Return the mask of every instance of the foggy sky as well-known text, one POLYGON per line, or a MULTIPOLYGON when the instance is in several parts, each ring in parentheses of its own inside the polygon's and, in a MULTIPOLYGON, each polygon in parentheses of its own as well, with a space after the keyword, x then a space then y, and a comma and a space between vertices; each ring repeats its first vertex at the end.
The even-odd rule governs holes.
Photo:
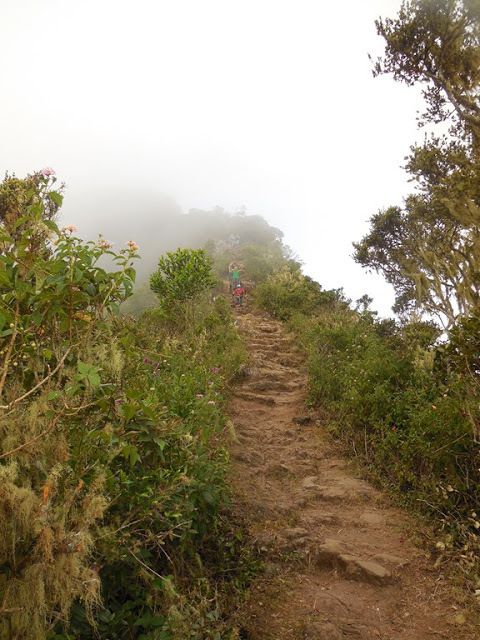
POLYGON ((67 186, 63 220, 76 224, 84 234, 118 235, 118 229, 133 229, 129 237, 135 238, 135 226, 164 210, 223 207, 233 211, 245 206, 247 213, 259 214, 284 231, 285 240, 305 263, 305 271, 327 288, 343 286, 352 299, 369 292, 382 314, 388 314, 394 295, 380 277, 370 276, 351 260, 352 241, 359 240, 368 228, 367 219, 380 208, 400 203, 411 189, 401 166, 411 144, 418 138, 415 119, 420 104, 418 90, 395 84, 391 78, 373 79, 367 53, 380 54, 383 42, 375 34, 374 19, 380 15, 395 15, 401 0, 348 0, 328 3, 316 0, 1 0, 0 55, 3 62, 0 89, 0 170, 24 174, 51 165, 67 186))

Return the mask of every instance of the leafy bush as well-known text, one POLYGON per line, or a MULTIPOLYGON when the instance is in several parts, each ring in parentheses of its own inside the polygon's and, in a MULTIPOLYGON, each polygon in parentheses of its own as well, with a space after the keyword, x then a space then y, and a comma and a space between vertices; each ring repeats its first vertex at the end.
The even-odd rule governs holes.
POLYGON ((361 460, 371 477, 388 488, 410 506, 432 516, 439 528, 439 550, 462 549, 460 559, 474 581, 479 580, 480 559, 480 520, 476 511, 480 495, 480 450, 478 439, 480 420, 478 370, 479 319, 476 315, 464 319, 451 331, 447 341, 439 343, 441 332, 435 324, 417 320, 401 324, 393 320, 377 320, 375 314, 368 309, 369 298, 363 297, 358 301, 356 310, 351 309, 339 291, 325 291, 298 271, 286 267, 256 288, 256 302, 273 315, 289 322, 308 357, 310 402, 326 413, 331 430, 345 446, 345 451, 361 460))
POLYGON ((344 311, 311 317, 299 316, 292 320, 308 356, 310 398, 312 403, 328 411, 330 424, 335 435, 345 443, 346 450, 363 460, 371 476, 399 495, 411 506, 431 515, 443 531, 439 545, 442 549, 456 544, 462 547, 462 560, 471 575, 478 575, 480 546, 478 536, 480 525, 476 510, 480 495, 480 451, 471 422, 478 424, 478 387, 473 394, 464 377, 455 372, 445 352, 454 349, 457 358, 458 350, 452 343, 447 347, 436 347, 432 344, 439 332, 427 323, 414 323, 385 332, 385 324, 351 311, 344 311), (437 359, 442 354, 441 366, 437 359), (450 363, 445 367, 445 357, 450 363))
POLYGON ((105 424, 95 424, 96 437, 91 436, 92 418, 101 406, 109 404, 110 388, 103 385, 115 372, 115 348, 110 335, 109 318, 131 289, 134 275, 130 261, 135 255, 134 246, 117 254, 112 253, 104 241, 86 244, 71 235, 73 227, 60 230, 52 219, 61 202, 61 193, 52 189, 54 179, 49 169, 22 180, 7 176, 0 188, 1 225, 0 230, 0 352, 3 356, 0 371, 0 564, 2 571, 0 578, 0 638, 45 638, 46 629, 59 618, 67 618, 73 599, 82 599, 89 617, 99 598, 99 580, 90 560, 95 526, 104 512, 106 504, 103 488, 106 480, 104 468, 95 464, 97 447, 105 424), (106 252, 118 264, 118 271, 107 272, 98 265, 106 252), (96 352, 103 350, 113 356, 110 365, 102 364, 96 352))
POLYGON ((216 576, 227 570, 230 580, 223 580, 225 593, 234 589, 249 565, 240 561, 238 555, 226 556, 225 548, 237 535, 223 515, 227 500, 225 477, 228 459, 217 439, 226 425, 223 409, 227 380, 234 375, 244 358, 244 352, 224 300, 218 300, 215 304, 198 310, 196 326, 186 333, 172 335, 163 313, 150 311, 136 324, 128 324, 121 338, 127 352, 122 387, 115 402, 118 426, 112 425, 108 445, 118 450, 115 458, 109 461, 108 491, 109 505, 104 517, 96 557, 102 583, 103 607, 98 616, 96 629, 87 624, 85 612, 79 607, 75 608, 71 631, 77 639, 104 638, 214 638, 220 629, 228 631, 216 576))
POLYGON ((255 296, 257 303, 275 317, 286 320, 296 313, 311 314, 323 307, 342 301, 341 291, 324 291, 321 286, 310 278, 302 274, 299 265, 286 265, 276 273, 271 275, 263 282, 256 287, 255 296))
POLYGON ((148 312, 138 321, 117 317, 118 306, 130 295, 135 274, 131 265, 137 249, 135 242, 116 254, 105 240, 85 243, 73 236, 73 226, 60 230, 53 220, 62 199, 49 169, 23 180, 8 177, 0 189, 0 350, 3 357, 0 374, 0 638, 34 640, 69 638, 167 639, 235 637, 224 618, 229 599, 243 586, 254 563, 241 547, 241 533, 224 514, 228 500, 224 479, 228 459, 218 437, 228 425, 223 410, 228 383, 245 357, 226 302, 208 303, 199 296, 193 301, 170 294, 173 315, 184 305, 195 305, 194 321, 179 328, 164 307, 148 312), (110 272, 100 266, 106 255, 117 267, 110 272))
POLYGON ((202 249, 178 249, 174 252, 169 252, 164 256, 160 257, 157 270, 151 275, 150 282, 152 291, 157 294, 161 305, 167 307, 173 303, 191 300, 206 290, 214 286, 215 282, 212 272, 210 259, 207 253, 202 249))

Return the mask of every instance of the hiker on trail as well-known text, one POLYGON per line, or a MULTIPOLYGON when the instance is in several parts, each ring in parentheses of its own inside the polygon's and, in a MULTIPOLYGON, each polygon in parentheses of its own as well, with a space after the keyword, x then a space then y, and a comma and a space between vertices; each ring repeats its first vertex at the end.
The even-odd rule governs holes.
POLYGON ((239 281, 238 284, 234 287, 233 294, 233 298, 234 304, 239 306, 243 306, 243 302, 246 291, 242 284, 239 281))
POLYGON ((236 285, 240 283, 240 270, 237 264, 233 262, 229 265, 230 287, 230 291, 233 291, 235 289, 236 285))

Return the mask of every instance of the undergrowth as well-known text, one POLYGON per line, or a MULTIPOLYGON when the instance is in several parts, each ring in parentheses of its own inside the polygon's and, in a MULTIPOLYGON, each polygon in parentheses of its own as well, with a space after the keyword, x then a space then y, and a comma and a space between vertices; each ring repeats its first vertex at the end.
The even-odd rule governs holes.
POLYGON ((132 240, 124 250, 115 253, 105 239, 87 243, 75 237, 72 225, 60 230, 54 220, 63 198, 50 169, 21 180, 8 176, 0 187, 0 354, 0 608, 0 638, 11 640, 85 640, 94 638, 136 640, 225 639, 238 637, 228 618, 255 570, 257 562, 244 542, 241 524, 231 521, 225 477, 229 458, 222 442, 230 426, 224 412, 229 386, 245 358, 245 349, 236 331, 228 305, 221 297, 213 302, 208 287, 214 278, 205 278, 206 289, 187 294, 169 289, 168 305, 161 296, 156 307, 135 320, 117 315, 119 306, 131 294, 135 273, 133 267, 138 248, 132 240))
POLYGON ((281 318, 287 318, 306 354, 309 374, 309 402, 327 415, 329 428, 348 454, 360 461, 371 478, 395 495, 404 505, 428 517, 435 526, 436 536, 432 550, 438 564, 452 557, 461 568, 473 590, 480 588, 480 514, 478 507, 480 496, 480 451, 478 435, 480 393, 477 384, 479 323, 474 317, 462 322, 450 333, 448 341, 438 341, 440 331, 430 322, 399 323, 392 320, 379 320, 367 309, 353 310, 341 296, 312 305, 311 299, 298 303, 297 292, 312 290, 309 281, 295 285, 282 274, 268 278, 256 301, 281 318))

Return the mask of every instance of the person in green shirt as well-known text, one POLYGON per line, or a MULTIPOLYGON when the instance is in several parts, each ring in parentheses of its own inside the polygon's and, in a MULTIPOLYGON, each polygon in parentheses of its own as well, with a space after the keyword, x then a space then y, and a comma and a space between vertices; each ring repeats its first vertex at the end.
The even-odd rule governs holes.
POLYGON ((229 267, 230 283, 230 291, 234 291, 233 290, 238 283, 240 283, 240 270, 238 266, 234 263, 230 263, 229 267))

